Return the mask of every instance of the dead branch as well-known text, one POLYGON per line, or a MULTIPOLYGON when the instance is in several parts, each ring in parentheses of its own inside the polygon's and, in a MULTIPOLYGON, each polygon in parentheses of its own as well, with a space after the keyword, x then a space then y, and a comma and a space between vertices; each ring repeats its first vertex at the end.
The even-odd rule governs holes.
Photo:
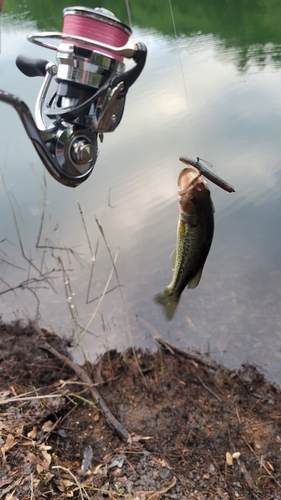
POLYGON ((41 220, 38 234, 37 238, 36 247, 39 249, 42 232, 43 227, 44 223, 46 207, 47 197, 47 187, 45 173, 43 178, 44 182, 44 186, 43 191, 44 195, 43 202, 43 206, 41 216, 41 220))
POLYGON ((127 442, 130 435, 129 431, 119 422, 111 412, 106 403, 102 397, 97 389, 93 386, 93 382, 90 377, 82 367, 78 365, 65 355, 61 354, 54 348, 48 343, 44 339, 44 343, 42 343, 41 348, 47 351, 72 369, 80 379, 83 382, 89 385, 89 390, 94 400, 99 407, 105 419, 108 424, 116 433, 123 441, 127 442))
MULTIPOLYGON (((113 273, 114 269, 112 268, 106 284, 103 292, 101 296, 96 308, 86 326, 83 330, 79 336, 79 341, 81 345, 81 343, 84 337, 96 315, 103 300, 105 294, 110 283, 113 273)), ((115 263, 117 259, 118 254, 117 253, 113 261, 115 265, 115 263)))
POLYGON ((61 267, 63 275, 63 279, 66 297, 72 319, 75 327, 75 331, 78 331, 78 312, 76 307, 72 300, 73 295, 74 296, 72 288, 70 283, 70 279, 67 273, 63 263, 62 259, 59 255, 57 258, 58 263, 61 267))
POLYGON ((258 461, 264 469, 268 475, 269 476, 273 479, 273 481, 277 484, 280 489, 281 487, 281 483, 277 480, 269 469, 264 463, 265 462, 261 462, 261 459, 257 454, 251 445, 243 435, 241 433, 241 436, 244 441, 251 451, 255 456, 258 461))
MULTIPOLYGON (((23 476, 21 476, 14 482, 8 486, 3 490, 0 493, 0 499, 2 498, 14 488, 18 487, 20 484, 23 478, 23 476)), ((12 495, 13 497, 13 494, 12 495)))
MULTIPOLYGON (((97 296, 90 300, 87 300, 86 304, 90 304, 90 303, 94 302, 104 296, 110 293, 116 289, 119 288, 119 285, 117 285, 108 290, 103 294, 101 294, 97 296)), ((120 285, 123 286, 125 285, 120 285)))
MULTIPOLYGON (((4 282, 8 286, 10 287, 0 292, 0 295, 3 295, 12 291, 14 291, 18 289, 27 289, 32 290, 31 285, 34 284, 42 283, 46 282, 49 286, 49 279, 47 275, 48 275, 54 272, 61 271, 57 269, 51 269, 53 270, 47 272, 47 273, 43 274, 38 278, 29 278, 23 281, 19 284, 15 286, 11 286, 1 278, 0 278, 2 282, 4 282)), ((47 288, 47 286, 42 286, 39 288, 47 288)))
POLYGON ((90 251, 92 260, 94 257, 95 259, 95 253, 94 255, 93 251, 89 235, 86 225, 85 221, 84 216, 81 205, 79 201, 77 201, 78 206, 82 222, 85 232, 88 244, 90 251))
POLYGON ((9 191, 5 183, 4 177, 2 175, 2 182, 5 188, 8 200, 11 210, 17 235, 20 249, 21 251, 22 256, 29 264, 32 267, 39 273, 40 276, 40 269, 38 269, 38 268, 30 258, 28 258, 25 252, 21 236, 17 219, 16 214, 12 200, 12 196, 9 191))
POLYGON ((87 304, 93 301, 89 299, 90 293, 93 275, 96 262, 97 253, 99 248, 100 236, 98 236, 96 245, 95 252, 93 252, 88 230, 86 224, 86 223, 80 202, 78 200, 78 206, 82 222, 86 236, 91 257, 91 268, 87 292, 86 304, 87 304))
POLYGON ((243 461, 242 460, 238 460, 240 471, 243 475, 247 484, 252 491, 255 492, 256 492, 256 487, 254 481, 252 477, 248 471, 243 461))
POLYGON ((10 262, 8 260, 4 259, 2 259, 1 257, 0 262, 8 265, 20 270, 25 271, 25 269, 24 268, 10 262))
POLYGON ((81 265, 83 262, 83 260, 75 250, 69 247, 63 247, 55 245, 53 245, 49 238, 45 238, 45 243, 44 245, 40 243, 42 235, 44 224, 46 212, 47 194, 47 185, 45 175, 44 177, 44 183, 43 192, 44 194, 41 218, 39 229, 37 237, 36 245, 35 245, 37 249, 50 250, 55 251, 53 250, 65 251, 71 254, 81 265))
POLYGON ((155 340, 163 347, 169 351, 169 352, 174 351, 184 356, 197 362, 198 363, 208 367, 209 368, 216 370, 218 368, 218 364, 207 356, 203 354, 187 349, 180 347, 175 344, 171 343, 165 339, 161 337, 157 336, 155 336, 155 340))
POLYGON ((206 385, 199 375, 197 375, 197 377, 200 382, 205 389, 211 394, 221 403, 222 403, 222 399, 211 389, 206 385))
MULTIPOLYGON (((119 288, 119 291, 122 303, 127 325, 127 332, 132 343, 132 333, 131 331, 129 318, 128 311, 126 307, 124 296, 122 289, 122 287, 116 265, 114 260, 108 243, 104 232, 103 228, 96 217, 95 215, 95 220, 100 232, 103 239, 109 255, 114 271, 119 288)), ((143 374, 143 373, 140 367, 134 346, 132 344, 132 349, 136 364, 138 368, 139 372, 143 378, 143 380, 145 380, 143 374)))

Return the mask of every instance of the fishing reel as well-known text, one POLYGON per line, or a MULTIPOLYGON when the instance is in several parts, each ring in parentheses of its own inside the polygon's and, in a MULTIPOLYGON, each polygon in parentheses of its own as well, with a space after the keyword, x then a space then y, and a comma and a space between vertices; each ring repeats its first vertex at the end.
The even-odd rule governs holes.
POLYGON ((139 76, 145 64, 147 52, 146 47, 143 43, 134 44, 130 41, 131 29, 123 23, 111 12, 103 8, 68 7, 63 10, 64 21, 62 33, 56 32, 45 32, 27 35, 29 41, 46 48, 56 50, 56 64, 43 59, 32 59, 23 55, 17 56, 16 65, 28 77, 43 76, 44 80, 38 95, 35 107, 35 120, 27 106, 20 98, 0 90, 0 100, 14 107, 19 114, 26 131, 42 161, 49 172, 56 180, 67 186, 76 187, 87 179, 93 170, 99 152, 98 139, 102 142, 104 133, 113 132, 120 123, 124 110, 126 95, 130 87, 139 76), (135 65, 126 72, 124 59, 133 59, 135 65), (50 84, 56 82, 56 89, 51 93, 50 84), (58 45, 54 44, 52 40, 59 40, 58 45))

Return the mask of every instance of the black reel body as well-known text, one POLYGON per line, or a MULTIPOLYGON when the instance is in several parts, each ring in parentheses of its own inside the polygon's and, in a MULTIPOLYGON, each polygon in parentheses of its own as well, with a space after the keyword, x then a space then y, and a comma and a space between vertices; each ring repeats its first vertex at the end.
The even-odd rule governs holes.
POLYGON ((90 9, 82 7, 72 7, 63 10, 64 20, 63 33, 48 32, 28 35, 29 41, 47 48, 56 50, 56 64, 40 59, 32 59, 23 55, 17 56, 16 65, 28 77, 43 76, 44 80, 36 100, 34 120, 26 104, 11 94, 0 91, 0 100, 13 106, 17 111, 33 144, 46 167, 54 178, 63 184, 74 187, 80 184, 89 177, 95 165, 99 151, 98 146, 98 137, 102 143, 104 133, 113 132, 119 124, 123 115, 127 91, 141 73, 146 61, 146 46, 141 43, 134 45, 129 40, 132 31, 110 12, 102 8, 90 9), (135 64, 130 70, 126 71, 124 58, 134 59, 135 64), (56 89, 49 98, 51 82, 56 83, 56 89), (61 41, 57 46, 47 41, 54 39, 61 41), (47 126, 47 121, 52 123, 47 126))

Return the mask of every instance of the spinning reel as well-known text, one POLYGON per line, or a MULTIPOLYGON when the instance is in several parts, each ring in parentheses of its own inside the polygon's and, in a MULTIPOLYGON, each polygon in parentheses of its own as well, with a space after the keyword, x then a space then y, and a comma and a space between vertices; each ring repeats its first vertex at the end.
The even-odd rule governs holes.
POLYGON ((28 35, 28 41, 56 51, 57 64, 40 59, 32 59, 22 55, 17 56, 16 65, 28 77, 43 76, 44 80, 38 95, 35 107, 35 120, 27 106, 20 98, 0 90, 0 100, 13 106, 19 114, 28 135, 49 173, 58 181, 67 186, 76 187, 87 179, 93 170, 99 152, 98 145, 98 137, 102 143, 104 133, 113 132, 120 123, 124 110, 126 94, 141 72, 145 64, 147 51, 145 45, 141 43, 134 45, 129 39, 132 33, 130 28, 124 24, 109 11, 103 8, 70 7, 63 10, 64 20, 63 33, 45 32, 28 35), (131 70, 125 71, 124 58, 131 59, 136 63, 131 70), (48 100, 47 93, 54 78, 57 85, 55 91, 48 100), (61 41, 57 46, 52 43, 53 39, 61 41), (46 124, 46 118, 51 122, 50 126, 46 124))

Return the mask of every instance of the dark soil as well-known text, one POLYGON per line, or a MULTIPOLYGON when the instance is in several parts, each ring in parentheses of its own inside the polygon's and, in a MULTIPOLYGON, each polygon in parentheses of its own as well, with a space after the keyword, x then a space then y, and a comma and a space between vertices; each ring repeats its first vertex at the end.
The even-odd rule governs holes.
MULTIPOLYGON (((124 353, 108 352, 94 365, 84 366, 114 415, 130 432, 129 442, 123 443, 108 425, 100 411, 91 399, 88 391, 71 369, 44 351, 37 326, 18 323, 0 325, 0 499, 61 499, 68 498, 157 500, 164 499, 246 499, 281 500, 281 394, 279 388, 265 381, 256 368, 249 366, 233 371, 221 366, 210 368, 174 352, 160 348, 156 354, 141 351, 124 353)), ((50 333, 43 331, 46 340, 62 354, 68 355, 67 343, 50 333)))

